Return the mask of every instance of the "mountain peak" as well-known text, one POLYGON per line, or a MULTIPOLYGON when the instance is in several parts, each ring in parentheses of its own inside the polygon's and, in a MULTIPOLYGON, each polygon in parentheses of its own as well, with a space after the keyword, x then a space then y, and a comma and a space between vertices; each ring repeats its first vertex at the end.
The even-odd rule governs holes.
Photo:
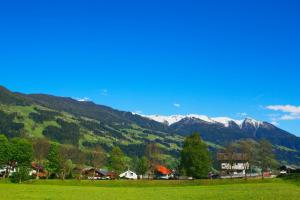
POLYGON ((262 121, 258 121, 252 118, 248 117, 244 120, 243 124, 246 125, 244 124, 249 124, 255 127, 255 128, 259 128, 262 124, 263 126, 263 122, 262 121))
POLYGON ((225 127, 229 127, 232 125, 237 126, 241 128, 250 125, 255 127, 256 129, 260 127, 263 123, 263 122, 254 119, 249 117, 243 120, 238 120, 227 117, 215 117, 211 118, 205 115, 193 114, 190 114, 186 115, 172 115, 168 116, 158 115, 142 115, 142 116, 153 120, 162 123, 166 124, 170 126, 184 119, 194 119, 201 120, 208 123, 214 124, 219 123, 217 124, 221 124, 225 127))

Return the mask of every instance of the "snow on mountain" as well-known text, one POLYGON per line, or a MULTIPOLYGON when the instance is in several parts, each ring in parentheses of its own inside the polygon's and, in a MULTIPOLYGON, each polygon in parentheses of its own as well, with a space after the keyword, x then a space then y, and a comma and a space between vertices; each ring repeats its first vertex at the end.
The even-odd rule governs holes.
POLYGON ((244 120, 237 120, 226 117, 216 117, 211 119, 214 120, 214 121, 222 124, 226 127, 229 127, 231 122, 232 122, 236 123, 240 128, 242 125, 244 120))
POLYGON ((243 124, 249 124, 253 126, 257 129, 258 128, 262 125, 263 125, 263 122, 255 120, 255 119, 250 118, 246 118, 243 122, 243 124))
POLYGON ((225 127, 229 127, 231 124, 232 123, 236 123, 234 124, 238 125, 241 129, 245 124, 253 126, 256 128, 260 127, 263 123, 263 122, 255 120, 256 119, 247 118, 244 120, 238 120, 227 117, 217 117, 211 118, 207 116, 203 115, 194 114, 190 114, 188 115, 173 115, 169 116, 155 115, 141 115, 144 117, 151 119, 155 121, 169 125, 169 126, 178 122, 182 120, 183 119, 189 118, 193 119, 199 119, 206 122, 214 124, 215 123, 223 124, 225 127))
POLYGON ((189 115, 173 115, 169 116, 153 115, 141 115, 144 117, 149 118, 153 120, 161 123, 165 123, 166 124, 171 125, 180 121, 183 119, 188 118, 193 118, 202 120, 210 123, 214 123, 215 122, 208 117, 204 115, 191 114, 189 115))
POLYGON ((152 115, 141 115, 144 117, 151 119, 155 121, 169 125, 171 125, 185 118, 185 116, 181 115, 174 115, 168 116, 152 115))

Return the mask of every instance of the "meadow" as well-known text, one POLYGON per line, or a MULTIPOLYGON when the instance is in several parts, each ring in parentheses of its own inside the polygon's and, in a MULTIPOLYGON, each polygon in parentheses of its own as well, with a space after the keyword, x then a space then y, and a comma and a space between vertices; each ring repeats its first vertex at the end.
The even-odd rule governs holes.
POLYGON ((59 200, 66 199, 83 200, 87 199, 91 200, 95 199, 108 200, 118 199, 127 200, 134 200, 138 199, 149 200, 156 199, 154 200, 196 199, 244 199, 286 199, 293 200, 300 199, 300 189, 299 185, 279 179, 272 180, 210 180, 188 181, 73 181, 61 181, 57 180, 51 181, 36 181, 20 184, 15 184, 0 182, 0 199, 7 200, 30 199, 59 200))

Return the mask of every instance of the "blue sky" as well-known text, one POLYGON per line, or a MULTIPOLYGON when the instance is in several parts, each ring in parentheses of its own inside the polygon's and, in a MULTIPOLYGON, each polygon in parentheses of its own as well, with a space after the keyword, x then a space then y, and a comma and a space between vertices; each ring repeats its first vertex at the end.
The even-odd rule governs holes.
POLYGON ((213 117, 226 116, 238 119, 247 116, 262 120, 278 123, 280 127, 300 136, 300 96, 299 92, 300 76, 300 5, 299 1, 213 1, 175 1, 112 1, 15 1, 0 1, 0 67, 1 73, 0 84, 12 90, 28 93, 46 93, 77 98, 88 98, 100 104, 108 105, 121 110, 138 111, 144 114, 161 114, 165 115, 194 113, 203 114, 213 117))

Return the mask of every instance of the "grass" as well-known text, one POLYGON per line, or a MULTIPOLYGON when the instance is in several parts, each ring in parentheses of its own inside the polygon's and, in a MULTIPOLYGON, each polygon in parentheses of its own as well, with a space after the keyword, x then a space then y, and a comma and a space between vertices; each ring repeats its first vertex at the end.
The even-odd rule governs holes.
POLYGON ((73 181, 63 181, 55 180, 53 181, 36 181, 25 184, 12 184, 0 182, 0 199, 10 200, 11 199, 43 199, 47 200, 64 199, 87 199, 91 200, 96 199, 106 200, 111 199, 133 200, 138 199, 148 200, 152 199, 159 200, 192 199, 240 199, 287 199, 291 200, 300 198, 300 187, 283 180, 250 180, 246 181, 242 180, 220 180, 180 181, 73 181))

